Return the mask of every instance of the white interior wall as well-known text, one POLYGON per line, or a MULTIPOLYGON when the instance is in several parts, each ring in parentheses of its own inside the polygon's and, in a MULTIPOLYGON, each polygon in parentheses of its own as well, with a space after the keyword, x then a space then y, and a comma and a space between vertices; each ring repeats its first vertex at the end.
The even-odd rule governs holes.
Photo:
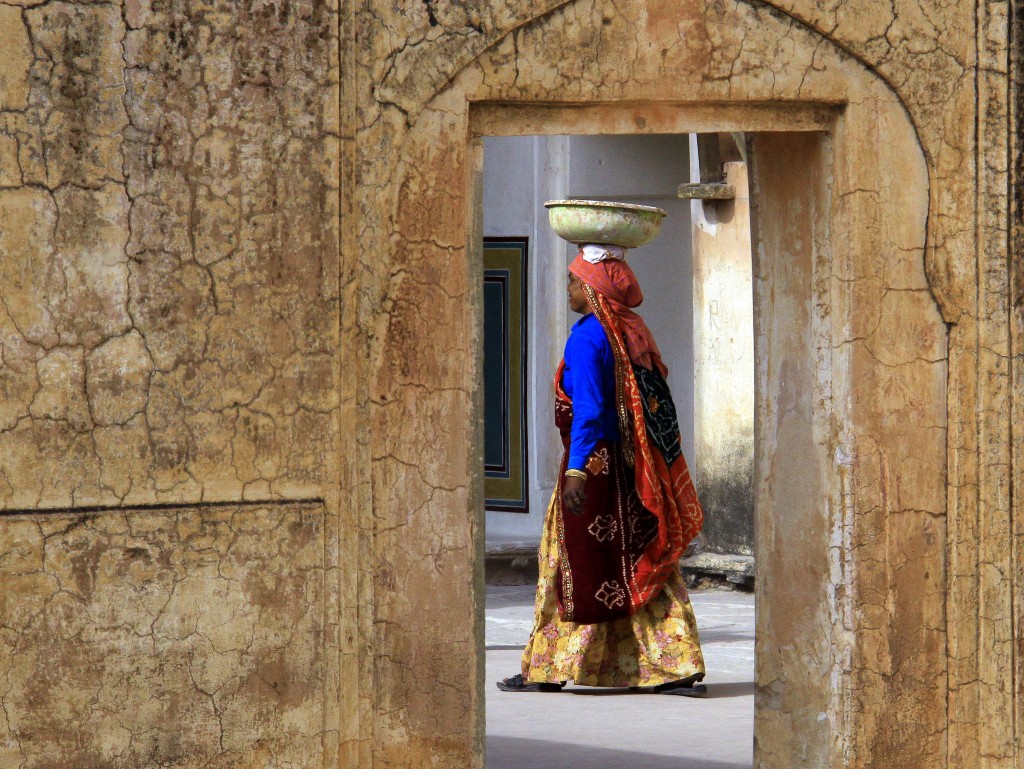
POLYGON ((527 408, 530 513, 487 512, 486 537, 488 547, 538 543, 545 511, 555 483, 562 447, 553 423, 553 376, 561 357, 568 330, 577 317, 567 310, 564 273, 577 248, 559 239, 549 228, 544 201, 571 197, 616 200, 659 206, 669 211, 658 239, 627 256, 643 288, 646 300, 639 310, 653 331, 670 371, 669 380, 679 412, 684 451, 688 460, 693 457, 693 362, 691 230, 688 204, 676 196, 677 185, 688 180, 687 136, 514 137, 490 137, 485 140, 484 194, 484 236, 529 236, 527 408))
MULTIPOLYGON (((694 426, 692 239, 689 202, 677 197, 678 186, 689 179, 688 135, 673 136, 577 136, 570 139, 569 197, 627 202, 660 207, 668 212, 658 237, 651 243, 628 253, 627 260, 640 282, 645 298, 637 312, 642 315, 654 335, 669 371, 669 383, 679 414, 683 450, 689 462, 693 456, 694 426)), ((567 253, 575 255, 576 247, 568 244, 567 253)))

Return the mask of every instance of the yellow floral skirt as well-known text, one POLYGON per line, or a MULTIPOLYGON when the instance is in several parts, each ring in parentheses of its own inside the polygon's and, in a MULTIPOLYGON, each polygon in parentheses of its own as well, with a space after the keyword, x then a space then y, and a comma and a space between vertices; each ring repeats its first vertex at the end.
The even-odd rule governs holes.
POLYGON ((596 624, 579 624, 561 621, 557 609, 556 579, 558 566, 557 527, 557 496, 553 496, 546 515, 539 557, 539 576, 535 601, 535 623, 522 657, 522 674, 527 681, 556 683, 571 680, 578 685, 603 687, 652 686, 688 677, 705 670, 694 613, 678 568, 658 595, 632 617, 596 624))

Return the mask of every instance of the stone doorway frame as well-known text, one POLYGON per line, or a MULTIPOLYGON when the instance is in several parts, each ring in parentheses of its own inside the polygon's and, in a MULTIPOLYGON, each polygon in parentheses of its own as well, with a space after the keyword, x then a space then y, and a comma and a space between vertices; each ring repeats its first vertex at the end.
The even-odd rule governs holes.
MULTIPOLYGON (((843 689, 813 688, 811 680, 835 681, 849 671, 851 649, 844 644, 825 649, 812 632, 823 624, 807 623, 800 632, 791 621, 774 628, 771 617, 799 613, 825 620, 851 615, 838 590, 810 590, 795 598, 776 599, 778 585, 809 580, 823 588, 828 574, 836 576, 845 566, 823 548, 816 556, 805 552, 798 567, 790 563, 785 542, 793 535, 773 519, 787 501, 801 528, 825 533, 818 519, 819 503, 840 510, 844 493, 842 469, 828 462, 836 441, 828 422, 837 403, 815 402, 812 381, 821 364, 820 353, 832 331, 820 310, 812 307, 830 293, 829 279, 820 272, 832 262, 832 186, 833 140, 842 131, 843 105, 819 103, 773 105, 631 104, 575 105, 483 104, 470 105, 469 188, 472 216, 468 227, 467 256, 471 272, 482 264, 483 222, 483 139, 488 136, 508 135, 678 134, 734 131, 748 134, 751 175, 751 221, 755 283, 754 297, 756 394, 755 423, 755 550, 758 567, 757 590, 755 729, 755 766, 769 765, 757 755, 757 745, 771 745, 780 710, 805 711, 810 708, 839 717, 847 706, 843 689), (783 382, 779 373, 791 367, 808 379, 797 408, 806 419, 797 419, 798 438, 774 406, 792 382, 783 382), (799 696, 772 691, 773 670, 794 667, 794 659, 813 650, 818 662, 803 671, 799 696), (809 451, 774 460, 772 447, 787 429, 792 446, 802 442, 809 451), (799 482, 773 485, 774 474, 795 474, 799 482), (795 206, 805 215, 782 221, 795 206), (817 469, 812 483, 807 484, 806 467, 817 469), (785 296, 787 301, 775 305, 774 296, 785 296), (803 246, 787 244, 787 240, 802 240, 803 246)), ((824 733, 820 723, 802 725, 819 732, 808 740, 822 759, 835 722, 829 717, 824 733)), ((849 382, 829 382, 830 389, 849 390, 849 382)), ((799 728, 799 717, 789 719, 789 726, 799 728)))
MULTIPOLYGON (((774 597, 760 604, 758 696, 756 727, 759 766, 833 766, 929 755, 944 764, 951 718, 947 709, 947 349, 951 339, 936 302, 935 247, 930 209, 931 169, 906 106, 884 80, 816 35, 767 12, 745 21, 797 48, 815 66, 789 80, 760 77, 771 64, 752 64, 734 78, 682 81, 656 55, 635 60, 629 90, 601 83, 587 96, 558 66, 576 61, 546 35, 579 35, 578 18, 555 11, 472 57, 452 64, 442 52, 409 51, 412 62, 445 61, 442 81, 421 68, 381 71, 355 83, 361 111, 348 114, 342 211, 352 224, 343 228, 344 337, 352 364, 343 375, 343 423, 352 427, 358 449, 346 462, 342 491, 351 499, 354 536, 341 556, 369 566, 345 581, 351 629, 343 649, 343 681, 354 682, 343 720, 342 753, 352 764, 480 766, 483 754, 483 576, 479 258, 472 255, 478 235, 481 135, 562 133, 675 133, 741 129, 755 135, 754 220, 790 223, 755 235, 755 283, 780 311, 758 320, 758 445, 759 521, 785 520, 786 530, 762 525, 757 533, 761 589, 774 597)), ((601 72, 601 55, 637 39, 630 33, 597 50, 581 49, 584 64, 601 72)))

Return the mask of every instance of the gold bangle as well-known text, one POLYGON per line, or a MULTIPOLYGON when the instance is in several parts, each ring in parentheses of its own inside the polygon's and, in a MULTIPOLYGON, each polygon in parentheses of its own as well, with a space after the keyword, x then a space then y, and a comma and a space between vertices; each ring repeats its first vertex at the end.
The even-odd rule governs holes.
POLYGON ((585 471, 576 469, 567 469, 564 474, 566 478, 570 477, 586 479, 588 474, 585 471))

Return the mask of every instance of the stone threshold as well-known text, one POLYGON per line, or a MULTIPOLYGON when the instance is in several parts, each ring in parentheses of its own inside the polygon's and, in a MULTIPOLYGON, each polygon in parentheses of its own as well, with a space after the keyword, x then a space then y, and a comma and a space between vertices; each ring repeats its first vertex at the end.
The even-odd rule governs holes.
POLYGON ((682 558, 680 562, 684 577, 689 586, 695 586, 701 579, 720 584, 723 587, 734 586, 739 589, 753 590, 755 582, 755 562, 752 556, 733 554, 722 554, 707 552, 702 552, 682 558), (692 578, 695 584, 690 584, 692 578))
MULTIPOLYGON (((755 564, 753 556, 703 552, 685 557, 680 562, 684 578, 689 587, 699 587, 753 590, 755 581, 755 564)), ((523 542, 488 545, 485 554, 485 569, 486 583, 492 585, 517 585, 534 583, 537 578, 537 545, 523 542)))

